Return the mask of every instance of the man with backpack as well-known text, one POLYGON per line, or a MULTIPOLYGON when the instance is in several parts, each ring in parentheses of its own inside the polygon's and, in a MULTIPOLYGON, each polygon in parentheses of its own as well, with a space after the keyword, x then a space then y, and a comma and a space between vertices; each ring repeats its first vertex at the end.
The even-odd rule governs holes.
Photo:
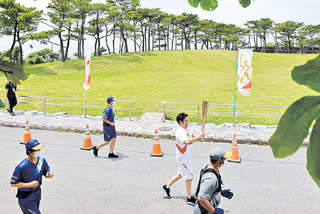
POLYGON ((230 157, 231 154, 228 152, 226 152, 223 148, 217 147, 210 152, 210 164, 203 169, 201 171, 197 189, 196 192, 196 196, 198 200, 194 208, 194 214, 222 214, 224 213, 223 209, 217 208, 220 203, 220 199, 221 195, 229 199, 233 198, 233 193, 228 189, 221 190, 222 181, 220 175, 219 168, 223 165, 226 158, 230 157))

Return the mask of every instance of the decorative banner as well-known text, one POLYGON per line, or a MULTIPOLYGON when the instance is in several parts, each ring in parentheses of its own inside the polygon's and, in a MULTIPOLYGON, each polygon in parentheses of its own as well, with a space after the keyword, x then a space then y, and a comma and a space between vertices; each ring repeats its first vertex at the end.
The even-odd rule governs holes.
POLYGON ((238 90, 242 95, 246 96, 250 96, 251 92, 252 84, 252 50, 250 49, 239 49, 238 56, 238 65, 237 72, 239 80, 237 81, 238 90))
POLYGON ((83 86, 85 89, 86 90, 90 88, 91 86, 90 68, 91 62, 91 55, 90 55, 86 57, 86 61, 85 74, 85 84, 83 86))

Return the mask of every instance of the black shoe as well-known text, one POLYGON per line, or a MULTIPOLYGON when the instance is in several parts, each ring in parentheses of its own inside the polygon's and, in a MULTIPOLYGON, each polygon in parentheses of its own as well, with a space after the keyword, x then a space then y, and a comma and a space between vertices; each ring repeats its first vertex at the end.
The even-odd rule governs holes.
POLYGON ((170 192, 170 188, 166 188, 168 187, 165 185, 162 186, 163 189, 166 193, 169 199, 170 197, 171 199, 170 192))
POLYGON ((118 158, 118 155, 117 155, 113 153, 109 153, 108 157, 111 158, 118 158))
POLYGON ((15 116, 15 113, 13 112, 9 113, 12 115, 10 116, 15 116))
POLYGON ((187 204, 194 206, 197 200, 196 199, 194 196, 191 196, 190 200, 188 197, 187 200, 187 204))
POLYGON ((93 148, 93 154, 96 156, 98 156, 98 150, 95 145, 93 148))
POLYGON ((8 112, 8 113, 12 114, 11 113, 10 109, 6 109, 8 112))

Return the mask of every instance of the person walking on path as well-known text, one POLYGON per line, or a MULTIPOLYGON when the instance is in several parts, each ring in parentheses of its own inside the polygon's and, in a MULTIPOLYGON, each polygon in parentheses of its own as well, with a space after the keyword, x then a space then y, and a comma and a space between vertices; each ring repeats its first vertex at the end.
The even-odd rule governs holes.
POLYGON ((200 139, 204 136, 204 132, 195 137, 191 136, 188 130, 188 115, 184 113, 178 114, 176 119, 179 125, 179 127, 176 132, 176 157, 177 165, 178 171, 177 169, 177 174, 172 177, 168 183, 162 186, 162 188, 165 192, 169 198, 171 198, 170 191, 170 187, 182 177, 185 182, 186 189, 187 195, 187 204, 194 205, 197 199, 191 195, 191 187, 193 176, 192 172, 191 153, 191 144, 192 144, 200 139))
POLYGON ((194 208, 194 214, 223 214, 224 210, 220 208, 217 208, 220 202, 221 195, 229 199, 233 198, 233 193, 228 189, 221 190, 221 185, 223 184, 221 178, 219 170, 224 163, 226 159, 232 155, 220 147, 215 147, 210 153, 210 164, 201 170, 200 177, 197 189, 196 194, 198 200, 194 208))
POLYGON ((103 142, 97 146, 94 146, 93 149, 93 154, 96 156, 98 156, 98 150, 102 147, 109 144, 110 143, 110 151, 108 157, 111 158, 118 158, 118 155, 117 155, 113 153, 116 141, 116 134, 114 118, 114 114, 113 107, 115 103, 115 97, 108 97, 107 99, 108 107, 104 110, 103 117, 103 126, 104 138, 104 142, 103 142))
POLYGON ((17 85, 11 81, 10 81, 6 84, 5 89, 5 99, 3 100, 7 101, 8 99, 9 103, 9 108, 6 110, 13 116, 15 116, 15 113, 13 111, 13 107, 16 106, 17 102, 16 96, 15 92, 19 90, 17 90, 17 85))
POLYGON ((53 178, 53 173, 51 172, 47 162, 43 157, 39 156, 40 150, 43 146, 35 139, 31 139, 25 144, 26 150, 27 158, 22 161, 15 169, 11 178, 10 183, 12 187, 17 187, 18 189, 16 197, 18 197, 18 202, 21 209, 24 214, 41 214, 39 208, 41 197, 41 192, 42 176, 45 176, 47 178, 53 178))

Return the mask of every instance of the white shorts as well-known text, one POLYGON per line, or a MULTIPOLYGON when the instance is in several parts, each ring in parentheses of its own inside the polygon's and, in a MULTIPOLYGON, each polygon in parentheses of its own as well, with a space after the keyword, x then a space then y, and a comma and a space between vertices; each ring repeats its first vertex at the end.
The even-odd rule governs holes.
POLYGON ((188 180, 193 179, 192 166, 192 164, 190 163, 179 163, 178 161, 177 166, 178 164, 178 169, 177 174, 180 174, 185 181, 188 180))

